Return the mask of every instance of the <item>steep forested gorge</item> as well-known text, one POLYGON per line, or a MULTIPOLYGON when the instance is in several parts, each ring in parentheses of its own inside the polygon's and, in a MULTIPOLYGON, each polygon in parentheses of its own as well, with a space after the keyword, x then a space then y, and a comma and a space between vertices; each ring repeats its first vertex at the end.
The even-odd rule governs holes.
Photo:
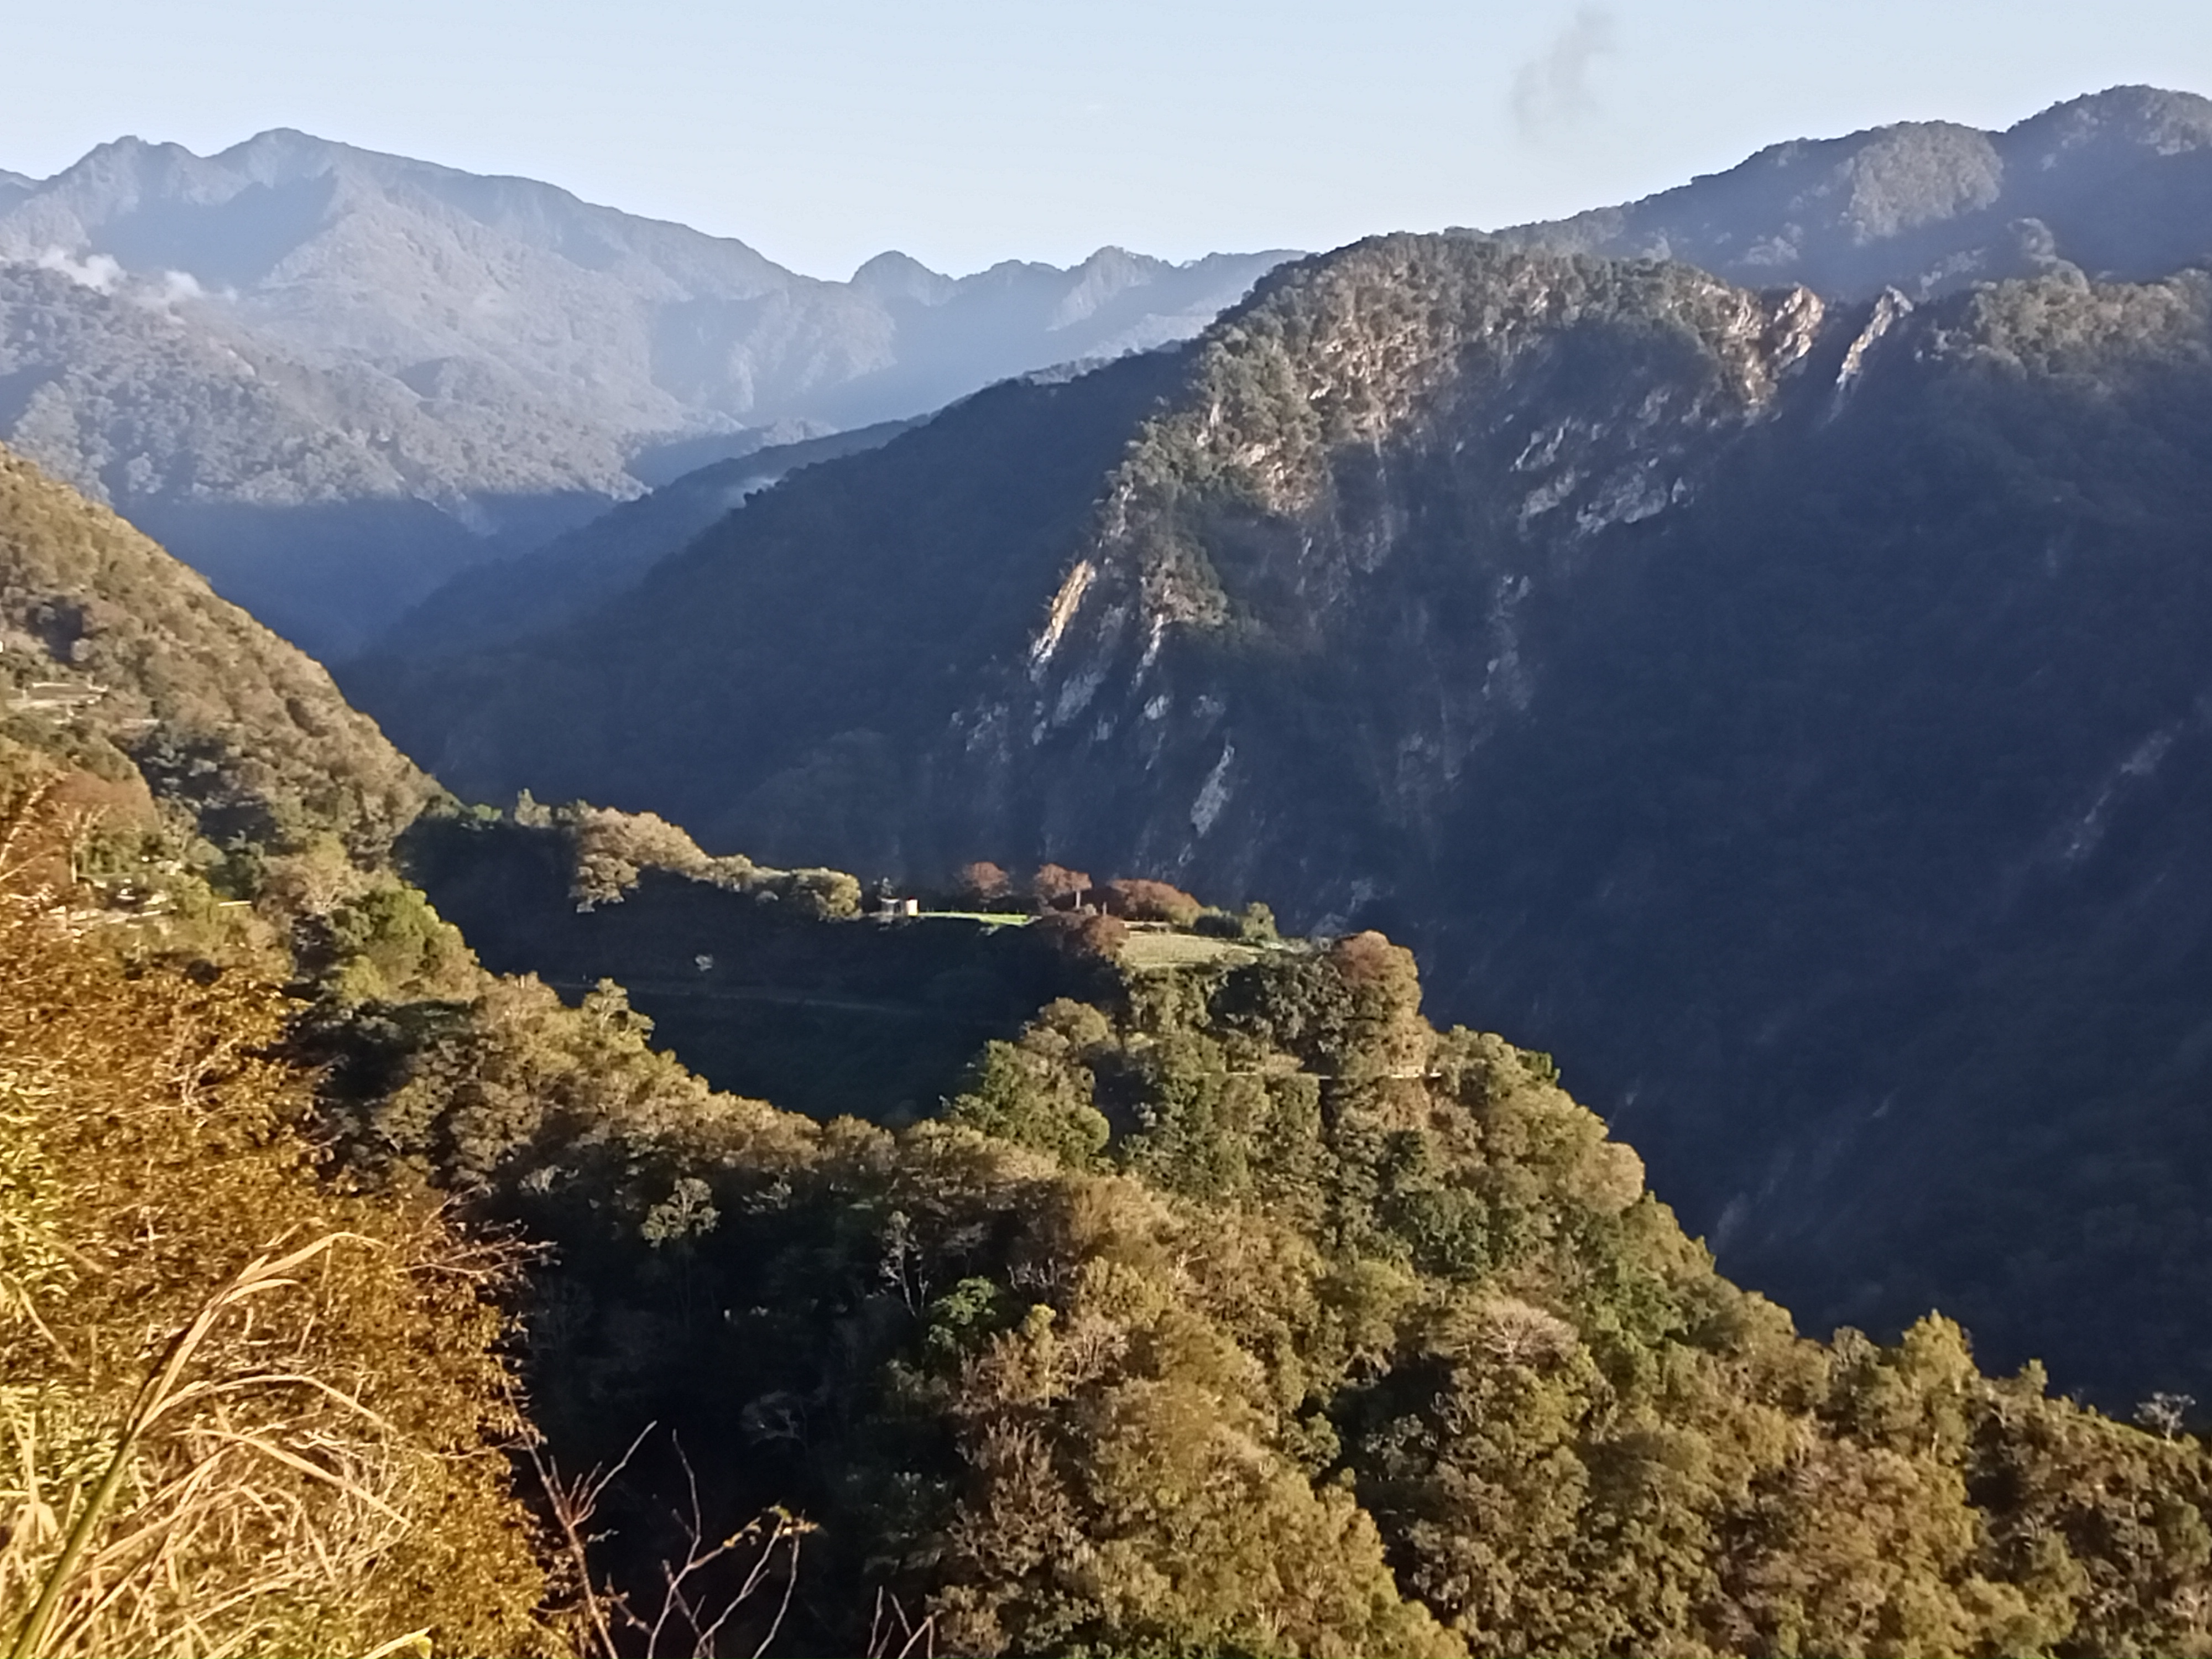
POLYGON ((360 665, 348 681, 407 747, 456 787, 494 798, 520 787, 665 812, 714 845, 931 880, 969 858, 1055 859, 1174 879, 1227 902, 1262 896, 1302 930, 1379 926, 1422 954, 1436 1005, 1561 1054, 1571 1081, 1640 1147, 1696 1233, 1811 1322, 1898 1330, 1931 1304, 1961 1314, 2008 1364, 2035 1357, 2115 1406, 2160 1389, 2212 1397, 2199 1188, 2208 888, 2197 823, 2212 497, 2212 285, 2195 269, 2143 284, 2095 283, 2069 267, 1914 304, 1745 289, 1681 266, 1516 251, 1471 239, 1397 237, 1284 268, 1192 347, 1061 383, 996 387, 881 448, 790 477, 592 617, 501 653, 360 665))

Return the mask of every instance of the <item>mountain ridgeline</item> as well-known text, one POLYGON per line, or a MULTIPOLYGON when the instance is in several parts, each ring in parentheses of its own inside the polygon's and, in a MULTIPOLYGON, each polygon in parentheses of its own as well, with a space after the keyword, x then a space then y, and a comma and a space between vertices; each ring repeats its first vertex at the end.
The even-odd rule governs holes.
POLYGON ((466 793, 582 796, 671 816, 713 844, 931 878, 969 858, 1061 859, 1273 902, 1300 930, 1382 926, 1422 952, 1436 1001, 1563 1054, 1577 1086, 1638 1142, 1664 1189, 1731 1266, 1818 1322, 1896 1327, 1932 1303, 1963 1316, 2007 1364, 2041 1354, 2072 1387, 2212 1393, 2212 1357, 2196 1334, 2208 1212, 2189 1182, 2209 1066, 2199 992, 2212 937, 2196 820, 2212 593, 2198 550, 2212 512, 2212 279, 2191 269, 2145 284, 2094 283, 2069 268, 1936 298, 1834 302, 1802 287, 1751 291, 1682 265, 1530 252, 1464 237, 1389 237, 1282 269, 1196 342, 1060 385, 998 387, 874 452, 792 476, 581 623, 465 661, 366 663, 347 683, 412 754, 466 793))
POLYGON ((325 659, 350 654, 443 580, 477 561, 521 552, 681 471, 757 448, 921 414, 1002 377, 1188 337, 1282 255, 1216 254, 1180 265, 1108 247, 1071 269, 1011 261, 957 280, 886 252, 841 283, 799 276, 738 241, 592 205, 534 180, 483 177, 280 130, 209 157, 132 138, 102 146, 50 179, 0 179, 0 438, 158 536, 268 623, 325 659))
POLYGON ((1748 285, 1800 282, 1830 297, 1867 300, 1892 286, 1917 300, 1984 282, 2042 274, 2065 264, 2103 277, 2143 281, 2212 254, 2212 99, 2136 85, 2064 101, 1998 133, 1942 122, 1905 122, 1832 139, 1790 141, 1762 150, 1735 167, 1636 202, 1495 233, 1510 245, 1620 257, 1672 258, 1748 285))
MULTIPOLYGON (((510 560, 680 472, 758 450, 926 413, 1002 378, 1161 345, 1194 335, 1284 254, 1218 254, 1177 266, 1108 247, 1070 270, 1011 261, 957 280, 887 252, 838 283, 789 272, 743 243, 598 207, 530 179, 486 178, 279 130, 209 157, 130 138, 101 147, 48 180, 0 177, 0 436, 161 538, 270 625, 331 661, 358 653, 443 581, 480 562, 510 560)), ((1633 204, 1494 233, 1511 245, 1554 252, 1678 258, 1748 287, 1800 282, 1830 300, 1869 301, 1889 286, 1917 301, 1989 279, 2078 269, 2101 277, 2151 280, 2212 252, 2212 102, 2140 86, 2070 100, 1999 133, 1927 122, 1774 146, 1729 171, 1633 204)))
POLYGON ((2123 88, 1993 135, 1920 125, 1790 147, 1632 208, 1496 235, 1385 236, 1279 267, 1210 327, 1129 330, 1216 274, 997 274, 957 285, 890 256, 842 286, 790 278, 747 249, 493 181, 274 133, 216 159, 125 143, 50 181, 1 179, 0 411, 114 501, 189 506, 204 562, 276 569, 306 545, 365 593, 383 569, 332 529, 366 500, 465 526, 452 559, 424 524, 343 684, 69 483, 0 449, 0 1632, 11 1652, 1302 1654, 2212 1655, 2211 1207, 2212 921, 2212 278, 2198 242, 2212 105, 2123 88), (773 398, 902 395, 1047 299, 1054 339, 1097 335, 1111 362, 1003 380, 925 418, 829 434, 773 398), (864 293, 904 331, 866 364, 832 348, 864 293), (640 482, 655 492, 555 535, 640 482))

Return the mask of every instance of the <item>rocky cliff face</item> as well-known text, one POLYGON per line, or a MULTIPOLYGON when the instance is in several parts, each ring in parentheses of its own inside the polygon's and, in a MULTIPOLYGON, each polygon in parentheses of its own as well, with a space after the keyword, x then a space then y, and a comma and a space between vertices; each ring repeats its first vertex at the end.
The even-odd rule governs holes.
POLYGON ((1966 1316, 2004 1364, 2041 1353, 2076 1380, 2115 1389, 2203 1381, 2209 1362, 2176 1311, 2197 1294, 2182 1254, 2202 1212, 2180 1186, 2211 1073, 2197 990, 2212 954, 2212 866, 2197 843, 2212 605, 2201 548, 2212 516, 2212 281, 2100 288, 2064 274, 1917 309, 1898 295, 1839 308, 1797 289, 1751 294, 1687 272, 1382 243, 1290 274, 1202 346, 1188 390, 1138 438, 1019 662, 962 710, 933 757, 933 832, 1273 900, 1303 927, 1388 926, 1424 951, 1438 1004, 1553 1049, 1651 1161, 1656 1184, 1743 1273, 1817 1321, 1894 1322, 1930 1302, 1966 1316))
POLYGON ((958 714, 942 763, 1005 818, 972 834, 1087 849, 1103 863, 1172 871, 1223 888, 1296 893, 1302 914, 1339 923, 1443 855, 1444 818, 1484 742, 1529 708, 1545 668, 1526 641, 1530 610, 1560 602, 1612 542, 1691 503, 1741 434, 1772 416, 1823 336, 1826 307, 1802 288, 1753 294, 1683 269, 1604 264, 1401 238, 1382 240, 1285 276, 1261 307, 1208 337, 1179 405, 1150 422, 1106 485, 1096 533, 1067 568, 1014 677, 958 714), (1347 837, 1285 809, 1267 781, 1294 775, 1347 837), (1402 878, 1387 876, 1375 850, 1379 830, 1407 862, 1402 878))

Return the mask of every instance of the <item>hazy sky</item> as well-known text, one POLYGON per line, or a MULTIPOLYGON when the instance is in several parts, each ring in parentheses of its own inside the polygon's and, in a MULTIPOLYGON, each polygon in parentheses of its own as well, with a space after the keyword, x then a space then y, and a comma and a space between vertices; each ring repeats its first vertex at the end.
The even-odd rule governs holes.
POLYGON ((587 198, 737 236, 797 269, 836 276, 888 246, 958 273, 1010 257, 1068 262, 1107 242, 1178 258, 1221 248, 1327 247, 1375 230, 1510 223, 1638 196, 1731 164, 1766 143, 1915 118, 2002 126, 2062 98, 2127 81, 2212 93, 2212 3, 2200 0, 106 0, 95 7, 5 0, 0 166, 42 177, 125 132, 209 152, 278 125, 477 171, 520 173, 557 183, 587 198))

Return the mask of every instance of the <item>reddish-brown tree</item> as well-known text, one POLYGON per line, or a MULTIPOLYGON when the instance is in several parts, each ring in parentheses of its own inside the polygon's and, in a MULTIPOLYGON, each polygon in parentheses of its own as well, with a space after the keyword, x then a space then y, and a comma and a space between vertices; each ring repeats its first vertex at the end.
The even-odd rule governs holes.
POLYGON ((1002 867, 989 860, 977 860, 962 866, 956 878, 962 896, 981 903, 987 903, 1006 896, 1012 890, 1012 879, 1002 867))
POLYGON ((1166 922, 1177 927, 1188 927, 1195 921, 1205 908, 1194 896, 1165 882, 1145 878, 1116 878, 1105 885, 1103 905, 1111 914, 1133 921, 1166 922))
POLYGON ((1072 908, 1093 885, 1089 874, 1047 862, 1039 867, 1030 878, 1030 893, 1048 908, 1072 908))
POLYGON ((1072 957, 1110 961, 1116 959, 1127 939, 1129 931, 1127 923, 1110 915, 1097 912, 1079 915, 1066 912, 1054 912, 1037 923, 1059 948, 1072 957))

